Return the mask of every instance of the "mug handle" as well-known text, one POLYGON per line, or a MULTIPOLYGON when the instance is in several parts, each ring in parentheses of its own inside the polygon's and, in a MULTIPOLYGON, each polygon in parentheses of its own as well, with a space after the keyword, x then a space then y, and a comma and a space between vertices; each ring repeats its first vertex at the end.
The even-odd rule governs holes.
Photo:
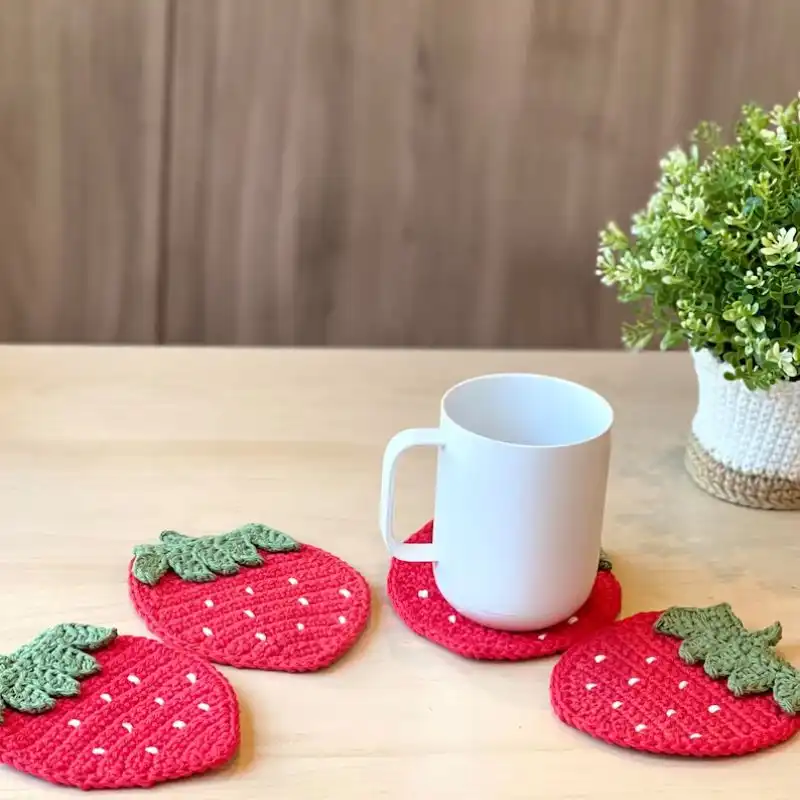
POLYGON ((394 537, 393 522, 396 465, 402 453, 411 448, 422 446, 433 446, 441 448, 444 444, 442 432, 437 428, 416 428, 402 431, 392 437, 387 445, 383 458, 380 511, 380 524, 382 536, 390 554, 401 561, 414 562, 431 562, 436 560, 433 543, 422 543, 418 544, 398 543, 394 537))

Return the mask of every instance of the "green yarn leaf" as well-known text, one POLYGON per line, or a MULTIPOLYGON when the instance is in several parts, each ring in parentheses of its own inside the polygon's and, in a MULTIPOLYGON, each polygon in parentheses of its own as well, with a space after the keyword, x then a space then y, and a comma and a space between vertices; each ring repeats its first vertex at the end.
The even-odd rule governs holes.
POLYGON ((202 558, 198 547, 187 545, 181 545, 174 547, 170 545, 164 545, 169 548, 165 554, 170 568, 184 580, 195 582, 207 582, 215 580, 215 576, 212 570, 208 568, 202 558))
MULTIPOLYGON (((96 659, 82 650, 92 651, 107 646, 117 635, 114 629, 87 625, 71 624, 62 624, 47 630, 38 636, 31 642, 18 649, 12 656, 15 663, 23 667, 32 674, 35 672, 42 676, 56 673, 73 678, 83 678, 96 673, 98 669, 96 659)), ((46 679, 53 682, 55 678, 51 677, 46 679)), ((63 680, 62 685, 67 686, 67 682, 63 680)))
POLYGON ((115 629, 82 624, 69 623, 55 626, 39 636, 34 642, 43 645, 59 644, 91 651, 105 647, 115 639, 117 634, 115 629))
POLYGON ((155 584, 169 571, 169 565, 165 553, 157 545, 139 545, 134 548, 134 555, 133 574, 139 581, 151 585, 155 584))
POLYGON ((245 526, 241 529, 248 537, 251 543, 257 547, 266 551, 276 553, 285 552, 298 549, 299 545, 290 537, 286 534, 280 531, 258 524, 250 524, 245 526))
POLYGON ((723 603, 714 606, 703 608, 694 608, 674 607, 666 610, 656 622, 656 631, 679 638, 689 639, 692 635, 721 630, 744 630, 743 624, 733 613, 729 604, 723 603))
POLYGON ((800 673, 790 665, 785 664, 776 677, 773 692, 776 701, 783 711, 790 715, 794 715, 800 712, 800 673))
POLYGON ((606 552, 601 548, 599 560, 598 571, 611 571, 613 567, 612 563, 606 552))
POLYGON ((51 710, 55 705, 55 700, 45 691, 41 689, 35 684, 26 681, 24 676, 19 675, 15 681, 6 685, 0 690, 2 699, 7 706, 21 712, 36 714, 51 710))
POLYGON ((680 658, 687 664, 702 664, 706 674, 715 679, 726 678, 728 689, 736 696, 763 693, 772 690, 775 701, 786 713, 794 715, 800 712, 800 672, 776 654, 774 648, 781 639, 782 629, 779 622, 753 632, 748 631, 726 602, 705 608, 674 607, 664 611, 653 627, 657 632, 682 639, 678 652, 680 658))
POLYGON ((679 651, 679 655, 687 663, 698 663, 703 660, 705 673, 715 679, 728 677, 738 669, 750 669, 757 670, 761 662, 751 662, 749 653, 743 650, 741 641, 728 642, 723 644, 712 641, 710 647, 701 657, 690 660, 684 656, 685 647, 689 642, 683 642, 679 651))
POLYGON ((42 633, 31 642, 21 647, 9 656, 0 656, 0 724, 2 724, 2 712, 7 707, 26 713, 36 714, 46 712, 55 706, 57 698, 78 696, 80 689, 79 679, 99 672, 99 665, 95 658, 78 648, 94 650, 107 646, 117 635, 115 630, 86 625, 67 624, 57 626, 42 633))
POLYGON ((236 574, 239 570, 239 565, 235 559, 227 546, 227 542, 220 542, 213 538, 208 540, 199 542, 196 548, 197 553, 204 564, 210 571, 219 575, 231 575, 236 574))
POLYGON ((134 562, 132 572, 135 578, 144 584, 155 585, 170 569, 182 579, 191 582, 210 582, 221 576, 237 574, 242 566, 257 567, 264 563, 260 550, 270 553, 284 553, 299 550, 300 544, 283 532, 259 524, 251 523, 224 534, 207 537, 191 537, 172 531, 164 531, 160 536, 160 545, 141 545, 134 548, 134 562))
POLYGON ((22 648, 17 652, 16 659, 21 663, 35 664, 42 668, 50 668, 58 670, 74 678, 84 678, 96 673, 97 669, 97 661, 90 655, 67 645, 57 645, 51 648, 41 645, 32 644, 27 648, 22 648))
POLYGON ((79 681, 70 674, 66 674, 51 668, 43 668, 35 667, 27 671, 31 678, 36 684, 40 688, 51 697, 65 697, 76 696, 79 692, 79 681))
POLYGON ((192 540, 191 537, 178 533, 179 532, 168 530, 170 531, 163 531, 159 537, 161 542, 168 544, 177 545, 184 544, 192 540))
POLYGON ((235 562, 243 566, 257 567, 263 565, 263 560, 259 554, 255 545, 250 540, 246 532, 240 530, 228 534, 228 551, 235 562))
POLYGON ((777 657, 768 661, 766 660, 762 663, 754 663, 742 664, 731 671, 727 684, 731 692, 736 696, 743 696, 747 694, 763 693, 769 691, 775 684, 782 667, 782 662, 777 657))
POLYGON ((764 646, 769 647, 775 647, 780 641, 782 637, 782 627, 780 622, 775 622, 770 626, 754 633, 753 638, 758 641, 764 646))

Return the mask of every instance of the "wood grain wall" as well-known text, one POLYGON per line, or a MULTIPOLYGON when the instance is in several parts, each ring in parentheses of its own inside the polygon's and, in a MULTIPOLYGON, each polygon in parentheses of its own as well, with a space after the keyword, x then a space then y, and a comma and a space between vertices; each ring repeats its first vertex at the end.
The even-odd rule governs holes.
POLYGON ((148 342, 157 336, 159 249, 162 209, 162 147, 167 44, 165 3, 158 0, 0 0, 0 340, 9 341, 148 342))
POLYGON ((800 5, 794 0, 167 0, 4 0, 0 5, 0 339, 31 341, 160 341, 168 343, 616 347, 621 310, 594 277, 595 232, 610 217, 625 219, 646 200, 656 174, 658 157, 702 117, 730 122, 743 101, 786 102, 800 87, 800 50, 795 43, 800 5))

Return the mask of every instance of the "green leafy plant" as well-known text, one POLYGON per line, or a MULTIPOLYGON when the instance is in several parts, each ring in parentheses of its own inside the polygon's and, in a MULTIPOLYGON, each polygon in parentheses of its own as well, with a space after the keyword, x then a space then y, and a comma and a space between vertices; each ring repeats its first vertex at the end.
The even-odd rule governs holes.
POLYGON ((749 389, 765 389, 781 381, 798 379, 800 371, 800 253, 798 235, 800 224, 800 100, 795 99, 787 107, 775 106, 770 113, 755 105, 744 105, 733 143, 723 143, 720 126, 704 121, 692 134, 689 149, 675 148, 660 161, 661 175, 646 207, 633 215, 630 236, 612 221, 600 235, 597 270, 604 284, 616 287, 620 301, 638 305, 638 320, 623 327, 623 342, 635 350, 646 346, 657 336, 663 350, 686 342, 694 350, 706 348, 731 366, 725 377, 742 380, 749 389))

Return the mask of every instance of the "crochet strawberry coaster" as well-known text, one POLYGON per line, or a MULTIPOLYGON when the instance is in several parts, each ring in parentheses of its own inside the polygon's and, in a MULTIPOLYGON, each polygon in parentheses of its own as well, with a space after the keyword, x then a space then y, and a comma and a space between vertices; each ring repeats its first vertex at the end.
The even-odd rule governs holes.
POLYGON ((0 656, 0 762, 49 782, 85 789, 148 787, 160 782, 189 776, 221 766, 233 757, 239 744, 239 714, 235 694, 223 675, 196 656, 183 655, 151 639, 117 635, 115 630, 67 623, 48 630, 9 656, 0 656))
POLYGON ((130 570, 129 585, 132 602, 149 629, 169 644, 186 649, 212 661, 237 667, 294 672, 314 671, 330 665, 351 648, 367 624, 370 607, 370 591, 365 579, 354 569, 326 551, 300 544, 285 534, 262 525, 250 524, 223 535, 193 538, 169 531, 161 534, 160 544, 137 546, 130 570))
MULTIPOLYGON (((611 564, 603 557, 591 595, 582 608, 566 621, 546 629, 533 632, 510 632, 487 628, 460 615, 444 598, 436 587, 432 564, 403 562, 392 558, 387 581, 387 590, 390 601, 401 620, 415 633, 461 656, 481 660, 516 661, 548 656, 563 651, 593 631, 612 622, 621 609, 621 587, 611 571, 611 564)), ((432 541, 433 521, 429 523, 407 540, 411 543, 427 543, 432 541)))
POLYGON ((773 647, 781 637, 780 623, 756 632, 748 632, 726 603, 706 608, 672 608, 666 611, 636 614, 592 635, 568 651, 555 666, 551 678, 551 702, 556 715, 567 724, 594 737, 624 747, 655 753, 699 757, 743 755, 775 745, 791 737, 800 726, 796 715, 800 708, 800 673, 774 653, 773 647))

